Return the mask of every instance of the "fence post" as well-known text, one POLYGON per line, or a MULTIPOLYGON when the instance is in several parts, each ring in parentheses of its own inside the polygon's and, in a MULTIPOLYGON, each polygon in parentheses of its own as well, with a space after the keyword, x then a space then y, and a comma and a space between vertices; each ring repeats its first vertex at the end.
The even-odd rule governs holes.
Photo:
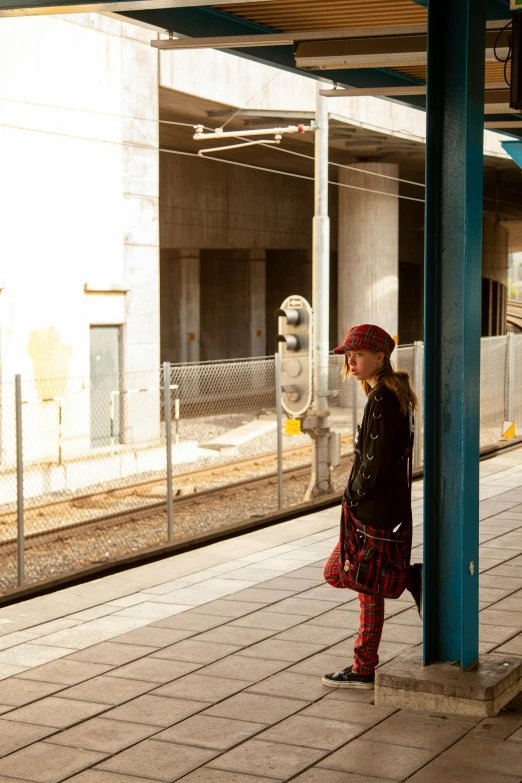
POLYGON ((175 441, 177 447, 179 444, 179 429, 180 409, 179 388, 179 384, 174 386, 175 393, 174 404, 175 410, 174 414, 175 424, 175 441))
POLYGON ((23 447, 22 424, 22 400, 21 377, 18 373, 15 377, 15 410, 16 432, 16 455, 17 477, 17 555, 18 577, 18 585, 22 586, 25 580, 24 575, 24 507, 23 480, 23 447))
POLYGON ((281 509, 283 505, 283 485, 282 462, 283 458, 282 437, 282 415, 281 392, 282 379, 281 368, 281 354, 277 352, 275 355, 275 385, 276 401, 277 435, 277 475, 278 497, 278 509, 281 509))
POLYGON ((514 333, 508 331, 507 335, 506 352, 506 388, 505 411, 505 418, 510 421, 514 421, 514 396, 515 376, 514 378, 515 368, 514 333))
POLYGON ((165 421, 166 443, 167 495, 167 510, 168 542, 173 542, 173 498, 172 475, 172 421, 171 400, 170 377, 170 362, 163 362, 163 369, 164 408, 165 421))
POLYGON ((54 399, 58 402, 58 463, 61 467, 63 456, 63 410, 62 406, 63 402, 62 398, 58 397, 54 399))
POLYGON ((424 362, 424 345, 422 341, 414 341, 414 348, 413 364, 414 370, 414 390, 418 399, 418 409, 415 418, 415 433, 413 463, 415 468, 419 468, 422 463, 422 439, 423 409, 423 384, 424 362))

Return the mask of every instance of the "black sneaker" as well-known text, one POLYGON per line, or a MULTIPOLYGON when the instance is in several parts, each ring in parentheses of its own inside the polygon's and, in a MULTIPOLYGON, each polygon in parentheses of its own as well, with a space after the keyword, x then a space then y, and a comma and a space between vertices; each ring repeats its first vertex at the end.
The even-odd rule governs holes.
POLYGON ((423 612, 423 565, 420 563, 416 563, 411 566, 411 584, 410 591, 414 599, 420 617, 422 618, 423 612))
POLYGON ((370 689, 374 687, 375 678, 375 674, 367 675, 358 674, 352 671, 353 666, 349 666, 344 669, 335 673, 330 673, 323 676, 322 681, 324 684, 330 687, 347 688, 351 687, 356 688, 370 689))

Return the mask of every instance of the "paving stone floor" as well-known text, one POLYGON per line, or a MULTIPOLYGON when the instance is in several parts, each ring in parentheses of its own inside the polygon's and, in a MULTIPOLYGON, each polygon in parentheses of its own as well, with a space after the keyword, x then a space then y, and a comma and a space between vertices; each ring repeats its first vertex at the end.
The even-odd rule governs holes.
MULTIPOLYGON (((330 690, 321 684, 322 673, 350 664, 353 640, 358 624, 357 595, 328 587, 322 580, 323 565, 338 536, 339 509, 331 509, 128 571, 0 609, 0 782, 146 783, 152 781, 195 783, 379 783, 408 780, 414 783, 522 783, 522 695, 496 718, 484 720, 384 708, 373 705, 373 691, 330 690)), ((481 464, 481 653, 522 653, 522 448, 481 464)), ((386 661, 422 642, 421 624, 409 594, 388 603, 380 661, 386 661)), ((414 485, 414 561, 422 558, 422 482, 414 485)))

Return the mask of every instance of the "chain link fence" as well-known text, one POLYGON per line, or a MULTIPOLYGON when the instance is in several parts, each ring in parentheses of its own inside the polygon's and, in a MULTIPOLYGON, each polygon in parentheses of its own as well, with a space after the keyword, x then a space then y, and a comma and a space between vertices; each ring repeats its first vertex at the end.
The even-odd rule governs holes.
MULTIPOLYGON (((278 429, 274 356, 251 359, 166 365, 154 371, 19 381, 18 418, 23 424, 23 438, 17 432, 16 382, 2 383, 0 389, 0 591, 79 570, 120 557, 270 514, 302 501, 310 478, 311 442, 307 434, 287 434, 281 421, 281 459, 278 459, 278 429), (278 471, 282 472, 282 497, 278 491, 278 471)), ((522 420, 522 336, 509 335, 482 340, 481 413, 481 447, 501 438, 503 419, 522 420)), ((342 381, 343 356, 329 356, 329 390, 330 428, 340 434, 341 466, 331 470, 333 490, 342 492, 349 470, 353 435, 362 418, 366 397, 353 378, 342 381)), ((394 366, 410 374, 419 401, 414 466, 422 465, 423 344, 399 346, 394 355, 394 366)))
POLYGON ((513 418, 515 422, 522 423, 522 334, 513 334, 510 338, 513 344, 511 353, 512 371, 513 384, 511 393, 513 402, 512 411, 513 418))

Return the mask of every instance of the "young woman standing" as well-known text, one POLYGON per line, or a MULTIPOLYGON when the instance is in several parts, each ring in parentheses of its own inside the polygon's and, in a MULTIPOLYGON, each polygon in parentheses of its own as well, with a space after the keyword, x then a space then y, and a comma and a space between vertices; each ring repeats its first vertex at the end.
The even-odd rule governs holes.
POLYGON ((334 587, 354 589, 359 593, 360 611, 360 629, 355 641, 353 664, 338 672, 326 674, 323 678, 324 684, 332 687, 372 688, 383 626, 385 598, 398 598, 406 588, 411 591, 420 614, 422 598, 422 564, 410 565, 412 526, 411 497, 411 467, 413 440, 413 414, 417 407, 417 398, 411 386, 408 373, 394 371, 389 359, 395 347, 394 339, 378 326, 366 324, 349 329, 343 345, 333 350, 345 357, 343 376, 353 375, 360 383, 368 399, 354 446, 353 466, 343 498, 340 540, 325 566, 325 580, 334 587))

